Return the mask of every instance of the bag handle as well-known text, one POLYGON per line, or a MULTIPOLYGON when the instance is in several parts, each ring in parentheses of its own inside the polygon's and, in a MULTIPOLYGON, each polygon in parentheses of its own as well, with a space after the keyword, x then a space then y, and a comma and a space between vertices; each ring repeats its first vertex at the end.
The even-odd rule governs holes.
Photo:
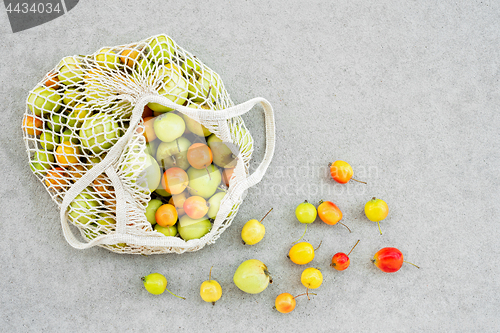
MULTIPOLYGON (((236 185, 233 194, 239 196, 248 188, 260 182, 270 163, 274 154, 275 144, 275 126, 273 110, 271 105, 266 99, 258 97, 232 107, 221 110, 194 109, 176 104, 164 96, 148 94, 138 99, 132 113, 130 125, 126 132, 110 150, 104 159, 81 177, 66 193, 60 208, 61 223, 65 239, 73 248, 84 249, 101 244, 111 244, 122 242, 129 235, 123 234, 118 234, 118 230, 124 232, 124 225, 127 221, 119 221, 125 218, 123 213, 117 221, 117 228, 115 233, 98 236, 89 242, 82 242, 77 239, 70 228, 67 218, 67 208, 77 195, 104 171, 115 180, 119 180, 111 165, 118 159, 140 121, 145 105, 151 102, 161 104, 185 114, 195 119, 203 119, 209 121, 220 121, 243 115, 249 111, 259 102, 263 106, 265 118, 266 147, 264 157, 257 169, 248 177, 236 185)), ((124 196, 122 187, 116 193, 117 199, 122 201, 124 196)), ((130 96, 117 96, 130 101, 130 96)))

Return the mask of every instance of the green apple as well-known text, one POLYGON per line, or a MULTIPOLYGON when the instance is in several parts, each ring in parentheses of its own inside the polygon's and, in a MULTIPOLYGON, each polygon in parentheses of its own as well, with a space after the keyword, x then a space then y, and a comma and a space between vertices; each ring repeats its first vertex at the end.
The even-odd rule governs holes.
POLYGON ((186 171, 190 166, 190 165, 187 159, 187 154, 188 150, 191 145, 190 141, 184 137, 182 137, 170 142, 161 142, 157 149, 156 158, 159 164, 165 169, 172 167, 179 167, 186 171))
POLYGON ((56 112, 60 110, 61 104, 61 96, 57 92, 57 91, 51 88, 43 86, 40 86, 30 93, 28 97, 28 108, 38 116, 41 116, 45 113, 52 112, 56 112))
POLYGON ((59 64, 58 69, 59 73, 58 78, 61 83, 67 86, 75 85, 82 81, 84 77, 84 72, 79 61, 73 57, 65 57, 59 64))
POLYGON ((63 131, 62 136, 60 142, 71 142, 77 144, 79 143, 79 140, 76 134, 77 133, 75 133, 69 129, 67 129, 63 131))
POLYGON ((41 145, 44 149, 48 151, 54 151, 56 144, 57 146, 60 142, 60 137, 49 131, 45 131, 39 136, 39 141, 41 145))
POLYGON ((66 118, 62 116, 59 114, 52 113, 50 116, 50 120, 47 123, 48 127, 52 130, 57 133, 59 133, 63 130, 62 129, 66 122, 66 118))
POLYGON ((92 69, 85 75, 84 80, 84 94, 85 98, 89 103, 94 104, 105 104, 104 108, 105 107, 109 106, 114 95, 114 94, 109 91, 109 87, 105 86, 98 78, 105 75, 103 71, 99 69, 92 69))
POLYGON ((144 165, 138 164, 133 166, 145 167, 140 173, 137 179, 137 185, 152 192, 156 190, 160 183, 162 174, 157 161, 153 157, 146 153, 146 157, 144 160, 144 165))
POLYGON ((163 186, 161 180, 160 183, 155 191, 157 194, 165 198, 171 197, 171 195, 168 191, 167 192, 163 186))
POLYGON ((155 215, 158 208, 163 204, 161 200, 157 199, 153 199, 149 201, 147 206, 146 208, 146 212, 145 214, 148 221, 153 225, 157 224, 156 223, 156 220, 155 215))
POLYGON ((201 65, 198 59, 195 58, 197 57, 186 57, 186 58, 182 64, 182 69, 187 72, 188 75, 192 75, 194 70, 194 72, 199 72, 201 69, 201 65))
POLYGON ((76 196, 74 200, 71 202, 69 215, 73 218, 73 222, 76 223, 85 225, 91 220, 96 220, 97 218, 96 212, 99 206, 99 202, 96 200, 92 194, 93 191, 88 187, 76 196))
POLYGON ((74 107, 70 114, 68 116, 68 124, 67 122, 68 127, 76 128, 80 128, 84 121, 86 116, 91 112, 86 108, 85 104, 78 104, 78 105, 74 107))
POLYGON ((207 143, 211 150, 213 155, 213 162, 218 166, 224 168, 230 168, 235 167, 237 163, 237 159, 227 145, 219 138, 214 134, 213 134, 208 138, 207 143))
POLYGON ((176 225, 165 227, 159 226, 161 225, 156 224, 154 227, 154 230, 159 232, 165 235, 166 236, 176 236, 178 232, 176 225))
POLYGON ((80 141, 84 147, 89 149, 97 154, 103 151, 103 150, 111 148, 118 140, 118 139, 122 134, 117 122, 111 115, 101 112, 87 118, 83 124, 79 132, 80 141))
POLYGON ((102 48, 98 53, 94 55, 94 58, 97 64, 103 68, 116 69, 120 63, 120 60, 118 55, 111 50, 106 48, 102 48))
POLYGON ((183 215, 180 219, 178 223, 178 230, 179 234, 184 240, 197 239, 201 238, 208 233, 211 229, 212 225, 209 219, 204 218, 196 219, 191 219, 188 215, 183 215))
POLYGON ((194 195, 200 196, 206 199, 210 198, 216 191, 221 182, 221 173, 219 169, 212 164, 205 169, 197 169, 190 167, 187 172, 189 179, 189 194, 194 195))
POLYGON ((194 77, 190 78, 188 86, 189 91, 188 98, 192 101, 201 103, 205 103, 209 100, 216 102, 221 89, 221 80, 218 74, 211 70, 207 69, 204 69, 200 72, 196 72, 194 77))
POLYGON ((227 192, 219 192, 215 194, 208 200, 209 211, 208 209, 207 216, 212 219, 215 219, 218 212, 220 208, 221 200, 225 197, 226 193, 227 192))
MULTIPOLYGON (((184 120, 189 131, 193 132, 192 133, 201 137, 206 137, 212 134, 207 128, 195 120, 184 114, 182 115, 184 119, 184 120)), ((210 108, 209 107, 205 105, 201 105, 193 103, 188 106, 189 108, 210 110, 210 108)))
POLYGON ((235 272, 233 280, 236 286, 241 290, 247 293, 254 294, 258 294, 266 289, 270 281, 272 282, 269 272, 265 264, 258 260, 254 259, 250 259, 241 263, 235 272))
POLYGON ((253 146, 253 139, 248 131, 248 130, 243 127, 239 127, 235 133, 235 142, 241 143, 240 148, 241 146, 241 152, 244 153, 250 152, 253 146))
POLYGON ((148 78, 153 71, 154 67, 154 63, 146 57, 142 57, 137 63, 135 67, 135 69, 132 73, 132 75, 137 79, 143 78, 142 79, 148 78))
POLYGON ((39 150, 35 152, 30 165, 32 170, 32 171, 36 172, 37 171, 45 171, 43 172, 50 170, 55 161, 54 155, 52 153, 45 151, 39 150))
POLYGON ((147 46, 149 50, 148 57, 153 58, 155 61, 163 63, 169 63, 175 53, 175 45, 172 39, 164 35, 159 36, 155 37, 150 40, 147 46))
POLYGON ((99 213, 98 216, 99 217, 95 223, 101 226, 108 227, 114 226, 116 224, 116 220, 108 214, 104 213, 99 213))
POLYGON ((76 89, 68 88, 70 89, 65 90, 63 94, 63 101, 65 105, 69 107, 73 107, 76 106, 83 97, 81 92, 76 89))
POLYGON ((147 143, 146 144, 146 153, 147 153, 152 156, 156 156, 157 149, 161 141, 159 140, 154 140, 147 143))
POLYGON ((176 114, 172 113, 167 113, 159 116, 155 119, 153 124, 155 133, 158 139, 165 142, 169 142, 173 141, 182 136, 185 130, 185 122, 181 117, 176 114))
MULTIPOLYGON (((188 81, 183 77, 179 68, 172 64, 168 64, 155 71, 152 78, 150 78, 151 81, 161 79, 162 83, 158 92, 158 94, 167 98, 177 104, 182 105, 186 102, 188 95, 188 81)), ((173 109, 160 104, 151 102, 147 104, 149 108, 156 112, 165 112, 172 111, 173 109)))

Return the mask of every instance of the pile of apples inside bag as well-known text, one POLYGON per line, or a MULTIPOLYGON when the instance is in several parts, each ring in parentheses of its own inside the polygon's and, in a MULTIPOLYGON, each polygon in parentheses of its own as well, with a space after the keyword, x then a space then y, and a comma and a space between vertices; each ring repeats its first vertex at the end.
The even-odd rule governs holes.
MULTIPOLYGON (((23 119, 23 132, 32 170, 44 184, 54 201, 60 205, 67 191, 85 174, 100 163, 129 128, 135 104, 141 97, 152 94, 166 97, 174 103, 196 109, 222 110, 233 105, 219 75, 202 63, 199 59, 180 47, 170 37, 159 35, 134 44, 103 48, 91 55, 65 57, 28 95, 26 112, 23 119)), ((240 117, 227 119, 233 143, 223 142, 217 134, 217 123, 206 122, 205 126, 181 113, 161 104, 150 102, 144 107, 142 119, 117 160, 112 164, 127 195, 127 233, 159 237, 176 237, 184 241, 201 238, 209 233, 228 188, 235 180, 234 170, 237 165, 247 175, 254 142, 240 117)), ((110 178, 104 171, 78 194, 68 207, 68 219, 89 240, 116 231, 117 198, 110 178)), ((144 252, 144 247, 135 249, 133 244, 118 243, 103 246, 116 252, 144 252)), ((220 227, 222 230, 229 225, 240 203, 236 203, 220 227)), ((150 249, 149 253, 162 252, 162 249, 150 249)))

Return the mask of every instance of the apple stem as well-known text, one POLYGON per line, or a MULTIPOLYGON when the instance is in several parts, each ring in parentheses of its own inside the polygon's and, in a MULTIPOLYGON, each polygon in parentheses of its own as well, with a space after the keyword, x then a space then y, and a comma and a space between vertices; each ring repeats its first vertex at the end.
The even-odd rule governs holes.
POLYGON ((212 86, 210 85, 206 96, 205 99, 208 99, 209 97, 211 92, 212 86))
POLYGON ((351 229, 346 225, 344 223, 340 222, 339 223, 348 229, 350 233, 352 233, 351 229))
POLYGON ((308 291, 309 288, 306 288, 306 294, 309 301, 310 299, 308 291))
POLYGON ((211 180, 211 176, 209 171, 207 166, 206 168, 205 168, 209 176, 209 180, 211 180))
POLYGON ((403 260, 403 262, 410 264, 414 266, 419 269, 420 269, 420 267, 410 262, 403 260))
POLYGON ((213 307, 215 304, 215 302, 212 302, 213 307))
POLYGON ((294 244, 298 242, 303 238, 306 233, 307 229, 307 223, 305 226, 305 230, 301 237, 296 241, 291 244, 294 244))
POLYGON ((273 209, 274 208, 271 208, 260 221, 259 223, 263 223, 262 222, 273 209))
POLYGON ((381 236, 382 234, 382 233, 379 221, 377 221, 378 226, 380 234, 381 236))
POLYGON ((360 183, 367 184, 367 182, 362 181, 352 178, 350 179, 360 183))
MULTIPOLYGON (((303 296, 308 294, 306 293, 302 293, 304 294, 300 294, 292 298, 294 298, 294 299, 300 296, 303 296)), ((309 293, 309 295, 318 295, 315 293, 309 293)))
POLYGON ((353 250, 358 244, 360 241, 361 240, 358 240, 355 245, 354 245, 350 251, 347 256, 349 256, 353 250))
POLYGON ((318 250, 320 247, 322 243, 322 242, 321 240, 317 248, 314 249, 314 251, 318 250))
POLYGON ((185 300, 187 298, 179 296, 171 292, 170 290, 166 289, 168 292, 174 296, 185 300))
POLYGON ((211 273, 213 266, 210 268, 209 275, 209 280, 211 280, 211 273))
POLYGON ((192 191, 198 192, 198 191, 188 186, 185 187, 189 189, 190 190, 194 190, 192 191))
POLYGON ((180 148, 179 143, 177 138, 176 140, 176 144, 179 152, 180 152, 180 148))

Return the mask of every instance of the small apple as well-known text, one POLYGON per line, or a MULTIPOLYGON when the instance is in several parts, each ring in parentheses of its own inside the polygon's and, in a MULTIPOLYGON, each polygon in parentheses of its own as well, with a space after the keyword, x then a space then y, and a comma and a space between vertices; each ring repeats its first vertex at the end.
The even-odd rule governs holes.
POLYGON ((165 169, 172 167, 178 167, 186 171, 190 166, 187 157, 187 153, 191 143, 187 138, 181 137, 170 142, 161 142, 158 147, 156 153, 156 158, 160 165, 165 169))
POLYGON ((69 88, 64 91, 63 96, 63 101, 65 105, 69 107, 73 107, 77 105, 83 97, 81 92, 76 89, 70 88, 69 88))
POLYGON ((260 261, 256 259, 251 259, 241 263, 235 272, 233 278, 234 283, 239 289, 247 293, 253 294, 257 294, 265 290, 270 282, 272 284, 272 279, 266 265, 260 261))
POLYGON ((79 134, 80 141, 84 147, 89 149, 97 154, 112 147, 118 140, 119 136, 121 136, 121 132, 117 122, 111 115, 101 112, 87 118, 81 127, 79 134))
POLYGON ((67 142, 65 141, 71 142, 75 144, 78 144, 79 142, 79 138, 77 135, 77 133, 75 133, 69 129, 67 129, 63 131, 62 136, 60 142, 67 142))
POLYGON ((47 171, 52 168, 52 164, 56 163, 55 162, 55 159, 53 154, 49 152, 45 151, 37 150, 31 161, 31 168, 34 172, 39 171, 43 171, 43 172, 47 171))
POLYGON ((184 240, 199 239, 205 235, 212 229, 212 225, 209 219, 203 218, 197 219, 193 219, 186 215, 183 215, 180 219, 178 223, 178 230, 179 234, 184 240))
POLYGON ((241 237, 244 243, 245 244, 252 245, 256 244, 262 240, 265 234, 265 226, 261 223, 273 209, 272 207, 260 221, 256 219, 252 219, 245 223, 242 229, 241 233, 241 237))
POLYGON ((187 72, 188 75, 193 75, 193 71, 196 72, 200 72, 201 68, 201 65, 198 59, 194 56, 192 57, 186 56, 186 57, 181 66, 183 70, 187 72))
POLYGON ((154 121, 154 130, 159 140, 166 142, 170 142, 173 141, 182 136, 185 130, 185 123, 183 119, 179 116, 173 113, 167 113, 157 117, 154 121))
POLYGON ((118 55, 111 50, 106 48, 102 48, 98 53, 94 55, 94 58, 97 64, 103 68, 116 69, 120 63, 120 60, 118 55))
POLYGON ((210 198, 216 191, 221 182, 221 173, 219 169, 212 164, 205 169, 197 169, 190 167, 187 172, 189 179, 189 194, 194 195, 200 196, 206 199, 210 198))
MULTIPOLYGON (((212 133, 204 126, 195 120, 184 114, 182 115, 186 124, 187 129, 194 134, 199 136, 202 137, 206 137, 211 135, 212 133)), ((210 108, 209 107, 205 105, 201 105, 193 103, 188 106, 189 108, 210 110, 210 108)))
POLYGON ((161 171, 159 165, 153 157, 144 152, 145 158, 140 158, 139 161, 135 161, 132 166, 133 169, 137 169, 141 168, 142 171, 139 174, 136 180, 137 185, 143 188, 143 189, 147 189, 151 192, 155 191, 158 187, 160 183, 161 179, 161 171))
POLYGON ((207 213, 207 216, 212 219, 215 219, 220 208, 221 200, 225 197, 226 193, 227 192, 219 192, 215 194, 208 200, 209 209, 207 213))
POLYGON ((137 63, 135 67, 135 69, 132 73, 132 74, 136 79, 140 79, 144 80, 151 76, 150 75, 153 71, 155 67, 154 62, 153 62, 149 59, 146 57, 142 57, 137 63))
POLYGON ((28 97, 28 106, 30 110, 40 117, 45 113, 51 112, 55 112, 59 111, 62 103, 61 102, 62 97, 57 93, 57 91, 51 88, 43 86, 40 86, 31 92, 28 97))
MULTIPOLYGON (((162 66, 153 73, 150 79, 152 81, 156 81, 161 80, 161 84, 159 87, 158 94, 167 98, 177 104, 182 105, 186 102, 188 95, 188 81, 183 77, 179 68, 173 64, 168 64, 163 66, 162 66)), ((165 112, 172 111, 173 109, 160 104, 151 102, 152 103, 148 103, 148 107, 154 111, 159 112, 165 112)))
POLYGON ((74 223, 86 225, 89 221, 97 219, 97 214, 99 203, 95 198, 92 189, 88 187, 75 197, 75 198, 70 205, 70 210, 69 214, 72 218, 74 223))
POLYGON ((178 232, 176 225, 171 226, 163 227, 157 224, 154 226, 154 230, 159 232, 165 235, 166 236, 176 236, 178 232))
POLYGON ((161 200, 157 199, 153 199, 149 201, 147 206, 146 208, 146 212, 145 214, 148 221, 149 222, 153 225, 157 224, 156 223, 155 214, 158 208, 163 204, 161 200))
POLYGON ((212 268, 211 267, 209 274, 209 279, 203 282, 200 287, 200 295, 202 299, 206 302, 212 303, 212 305, 215 305, 216 300, 217 301, 221 298, 222 294, 222 289, 220 285, 217 281, 211 279, 211 272, 212 268))
POLYGON ((160 35, 155 37, 150 40, 147 46, 148 50, 149 50, 148 57, 153 58, 156 62, 165 63, 169 63, 175 53, 176 48, 174 43, 172 39, 164 35, 160 35))
POLYGON ((109 91, 109 88, 102 84, 100 79, 105 75, 103 71, 99 69, 93 69, 88 71, 84 78, 84 94, 85 98, 89 103, 94 104, 104 104, 109 105, 111 99, 113 98, 114 94, 109 91))
POLYGON ((219 138, 215 134, 211 134, 207 141, 208 145, 212 151, 213 157, 213 162, 218 166, 224 168, 232 168, 236 166, 237 162, 237 158, 232 152, 228 145, 233 145, 230 143, 225 143, 219 138))
POLYGON ((372 260, 375 266, 379 268, 382 271, 388 273, 393 273, 399 270, 402 266, 404 262, 408 263, 420 269, 420 267, 410 262, 405 261, 402 253, 399 249, 392 247, 385 247, 378 251, 374 256, 372 260))
POLYGON ((146 153, 147 153, 152 156, 156 156, 157 149, 160 143, 160 141, 158 140, 152 140, 154 141, 147 142, 146 145, 146 153))
POLYGON ((220 94, 221 86, 222 82, 218 74, 211 70, 204 68, 199 72, 194 71, 194 76, 189 81, 188 87, 189 93, 188 97, 191 101, 199 103, 204 103, 210 100, 212 102, 216 102, 220 94))
POLYGON ((78 104, 78 105, 74 107, 70 114, 68 115, 68 119, 67 126, 74 129, 80 128, 81 126, 85 120, 86 116, 90 114, 90 110, 86 109, 86 106, 83 104, 78 104))
POLYGON ((65 57, 59 64, 58 69, 59 73, 58 78, 60 82, 67 86, 75 85, 82 81, 84 77, 84 72, 79 61, 74 57, 65 57))
POLYGON ((62 116, 59 114, 52 113, 50 116, 50 118, 47 124, 49 128, 50 129, 57 133, 60 133, 66 122, 66 118, 62 116))
POLYGON ((60 142, 60 137, 49 131, 45 131, 40 135, 39 140, 40 144, 44 149, 48 151, 54 151, 56 144, 57 146, 60 142))

